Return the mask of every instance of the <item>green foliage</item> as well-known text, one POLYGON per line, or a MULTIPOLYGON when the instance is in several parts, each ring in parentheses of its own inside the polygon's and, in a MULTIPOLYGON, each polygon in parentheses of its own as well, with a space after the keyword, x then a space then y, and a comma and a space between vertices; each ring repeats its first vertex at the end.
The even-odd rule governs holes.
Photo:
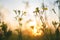
POLYGON ((7 26, 6 23, 5 25, 3 21, 1 27, 3 28, 1 29, 5 32, 3 33, 7 32, 7 26))
POLYGON ((0 27, 2 27, 2 29, 1 28, 2 32, 0 31, 2 34, 0 34, 0 35, 2 35, 2 36, 0 37, 0 39, 2 39, 2 40, 7 40, 11 35, 12 34, 12 31, 10 30, 7 31, 7 24, 5 24, 3 21, 2 24, 0 27), (3 32, 3 33, 2 32, 3 32), (2 34, 3 34, 3 35, 2 34))
POLYGON ((44 31, 45 35, 44 33, 44 39, 47 40, 55 40, 55 35, 51 33, 51 29, 45 29, 45 33, 44 31))

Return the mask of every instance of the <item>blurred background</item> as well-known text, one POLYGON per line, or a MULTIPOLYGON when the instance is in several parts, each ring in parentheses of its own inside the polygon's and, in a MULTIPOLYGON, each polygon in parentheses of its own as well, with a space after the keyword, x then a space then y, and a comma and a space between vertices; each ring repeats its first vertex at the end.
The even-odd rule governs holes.
POLYGON ((0 40, 60 40, 60 0, 0 0, 0 40))

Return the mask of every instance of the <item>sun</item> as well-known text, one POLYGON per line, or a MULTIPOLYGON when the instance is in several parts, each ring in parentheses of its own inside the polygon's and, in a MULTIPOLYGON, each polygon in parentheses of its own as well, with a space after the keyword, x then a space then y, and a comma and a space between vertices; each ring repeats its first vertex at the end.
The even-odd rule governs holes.
POLYGON ((33 30, 33 35, 36 36, 40 36, 44 33, 43 32, 41 29, 37 29, 35 26, 33 30))
POLYGON ((39 36, 43 35, 43 31, 40 29, 44 27, 40 26, 37 26, 37 24, 36 20, 34 20, 30 22, 27 24, 27 29, 31 31, 29 32, 33 33, 30 35, 35 36, 39 36))

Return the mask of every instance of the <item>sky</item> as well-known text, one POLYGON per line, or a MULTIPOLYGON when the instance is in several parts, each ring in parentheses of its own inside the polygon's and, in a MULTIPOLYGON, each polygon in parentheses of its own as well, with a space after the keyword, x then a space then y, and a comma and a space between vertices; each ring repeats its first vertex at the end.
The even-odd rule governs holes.
MULTIPOLYGON (((16 9, 17 11, 18 9, 22 11, 25 10, 23 11, 27 10, 26 11, 28 10, 29 15, 28 13, 26 17, 25 16, 23 17, 28 19, 24 19, 24 21, 22 22, 24 22, 30 18, 34 19, 33 13, 32 13, 36 7, 42 8, 41 7, 41 6, 43 2, 43 0, 0 0, 0 10, 2 10, 2 14, 3 12, 6 18, 5 19, 5 21, 9 20, 8 23, 10 20, 10 25, 12 23, 13 26, 15 22, 18 22, 13 18, 15 15, 13 11, 14 10, 16 9), (25 7, 25 2, 28 1, 29 2, 29 6, 28 9, 25 9, 26 5, 25 7), (5 12, 6 13, 8 13, 7 16, 7 18, 6 16, 5 12), (3 9, 1 9, 1 8, 2 8, 3 9), (6 11, 7 11, 8 12, 6 12, 6 11)), ((49 22, 53 20, 53 21, 57 20, 58 22, 58 7, 54 5, 54 2, 57 0, 44 0, 44 4, 47 5, 48 9, 46 14, 49 22), (54 8, 55 9, 57 14, 53 14, 55 13, 50 9, 54 8)), ((18 24, 19 23, 17 23, 17 24, 18 24)))
MULTIPOLYGON (((36 4, 40 6, 39 4, 40 4, 44 1, 42 0, 0 0, 0 5, 4 6, 5 7, 6 7, 11 10, 12 9, 16 9, 21 7, 25 5, 25 3, 23 2, 28 1, 30 5, 34 5, 35 7, 36 4)), ((45 4, 51 4, 56 0, 44 0, 45 4)))

